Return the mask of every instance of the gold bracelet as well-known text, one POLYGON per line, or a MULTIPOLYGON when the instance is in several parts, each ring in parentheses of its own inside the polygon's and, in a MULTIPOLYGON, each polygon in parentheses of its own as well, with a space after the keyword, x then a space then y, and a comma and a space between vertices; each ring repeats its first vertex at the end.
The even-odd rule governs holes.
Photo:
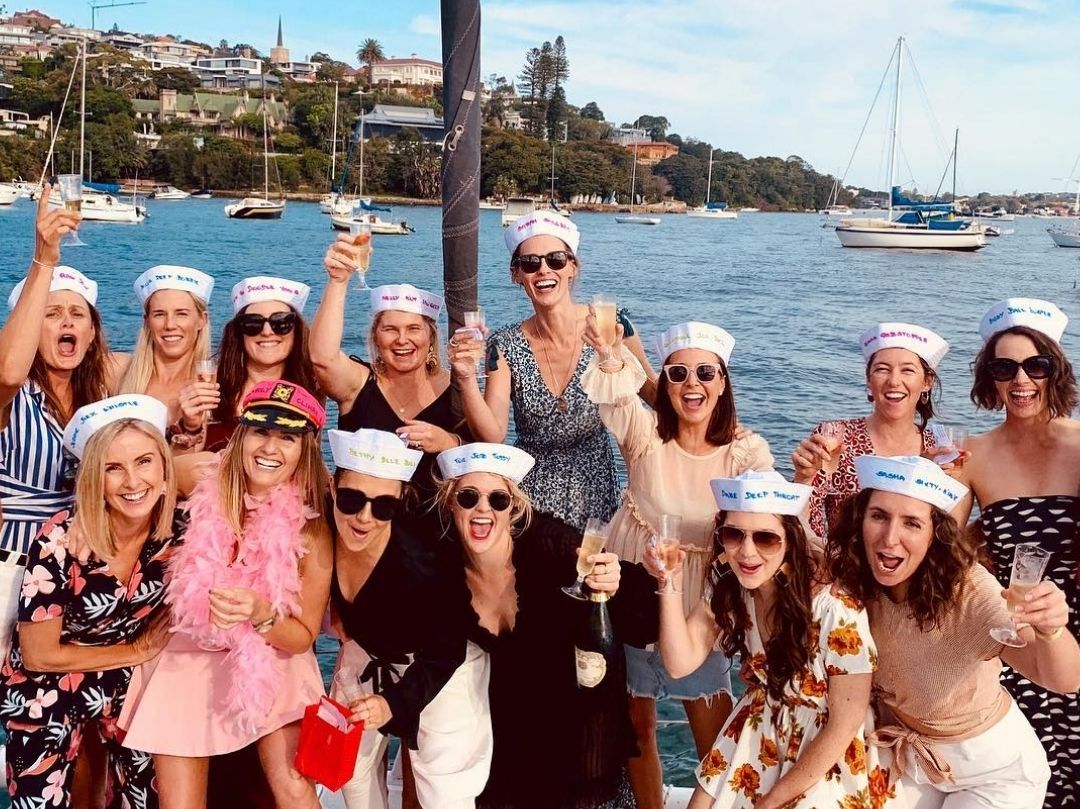
POLYGON ((1042 640, 1051 641, 1056 640, 1064 634, 1065 628, 1064 626, 1059 626, 1051 632, 1045 632, 1033 627, 1035 633, 1038 638, 1042 640))

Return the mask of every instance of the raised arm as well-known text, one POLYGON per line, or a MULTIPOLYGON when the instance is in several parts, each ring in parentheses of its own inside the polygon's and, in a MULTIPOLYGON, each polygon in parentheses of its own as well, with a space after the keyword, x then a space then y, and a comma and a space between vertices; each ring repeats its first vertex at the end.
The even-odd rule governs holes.
POLYGON ((309 353, 320 388, 339 404, 342 410, 348 411, 367 380, 369 372, 364 366, 352 361, 342 349, 345 309, 349 282, 357 266, 358 254, 368 248, 355 246, 343 235, 329 247, 324 257, 328 280, 309 333, 309 353))
POLYGON ((1063 592, 1053 582, 1043 581, 1029 592, 1022 607, 1017 609, 1016 620, 1030 625, 1019 630, 1029 644, 1022 648, 1002 647, 1001 659, 1027 679, 1057 693, 1072 693, 1080 690, 1080 648, 1075 637, 1068 630, 1069 609, 1063 592))
POLYGON ((483 340, 477 339, 472 329, 459 329, 450 341, 447 352, 452 366, 453 382, 459 392, 461 402, 470 431, 477 441, 500 443, 504 441, 508 432, 511 383, 511 370, 495 345, 486 348, 483 340), (486 390, 481 392, 476 373, 476 363, 482 358, 487 369, 486 390), (486 358, 489 351, 491 359, 486 358))
MULTIPOLYGON (((670 676, 674 678, 685 677, 697 670, 705 661, 719 636, 719 631, 710 607, 703 599, 698 601, 688 618, 684 613, 682 591, 686 552, 680 550, 677 568, 667 575, 674 577, 674 592, 658 595, 660 616, 659 637, 659 648, 664 666, 670 676)), ((660 571, 651 564, 652 560, 647 557, 646 565, 656 576, 660 571)))

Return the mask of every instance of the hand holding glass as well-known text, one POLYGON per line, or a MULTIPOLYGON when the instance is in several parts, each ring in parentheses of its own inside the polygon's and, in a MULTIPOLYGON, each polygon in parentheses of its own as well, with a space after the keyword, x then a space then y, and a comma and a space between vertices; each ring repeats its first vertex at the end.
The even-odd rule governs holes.
POLYGON ((829 479, 838 469, 840 457, 844 442, 844 423, 840 421, 826 421, 821 424, 820 433, 830 454, 829 459, 823 462, 822 467, 829 479))
POLYGON ((343 666, 335 673, 333 693, 336 700, 345 705, 351 707, 353 703, 365 696, 372 695, 372 689, 370 684, 361 680, 362 670, 352 666, 343 666))
MULTIPOLYGON (((482 307, 478 306, 475 310, 467 311, 463 312, 464 326, 473 330, 476 340, 484 341, 484 333, 485 321, 482 307)), ((475 362, 477 380, 486 379, 486 374, 484 364, 484 358, 479 358, 475 362)))
POLYGON ((357 288, 363 290, 370 289, 366 281, 366 273, 369 269, 373 250, 371 240, 372 236, 371 227, 369 223, 353 219, 350 223, 349 229, 353 245, 359 247, 366 247, 359 256, 356 269, 358 281, 357 288))
MULTIPOLYGON (((215 384, 217 380, 217 361, 211 357, 207 359, 199 360, 196 364, 196 380, 201 383, 215 384)), ((206 417, 206 424, 215 423, 211 415, 212 411, 208 411, 206 417)))
POLYGON ((949 452, 935 456, 935 460, 940 466, 953 462, 959 458, 970 434, 968 428, 954 425, 934 425, 934 434, 940 446, 950 448, 949 452))
MULTIPOLYGON (((81 212, 82 192, 82 176, 75 174, 59 175, 56 179, 59 186, 61 197, 67 210, 76 213, 81 212)), ((83 246, 87 245, 79 237, 76 230, 64 235, 60 242, 62 246, 83 246)))
POLYGON ((617 335, 617 314, 615 297, 605 295, 595 295, 592 300, 592 309, 601 341, 605 347, 605 351, 601 355, 600 367, 605 370, 612 369, 619 364, 614 356, 613 349, 617 335))
POLYGON ((650 542, 665 572, 663 583, 657 594, 678 593, 674 581, 674 573, 679 564, 681 516, 669 514, 662 514, 660 520, 659 534, 654 536, 650 542))
MULTIPOLYGON (((1008 607, 1015 614, 1016 608, 1024 603, 1025 596, 1041 581, 1051 554, 1036 543, 1016 544, 1009 586, 1006 594, 1008 607)), ((991 628, 989 633, 998 643, 1015 648, 1023 648, 1029 644, 1019 635, 1018 630, 1027 624, 1017 622, 1014 616, 1008 626, 991 628)))
POLYGON ((577 578, 573 585, 561 588, 563 592, 575 599, 583 601, 589 599, 584 589, 585 578, 592 572, 594 564, 588 561, 588 557, 602 551, 608 535, 609 526, 601 520, 596 518, 589 518, 582 540, 576 566, 577 578))

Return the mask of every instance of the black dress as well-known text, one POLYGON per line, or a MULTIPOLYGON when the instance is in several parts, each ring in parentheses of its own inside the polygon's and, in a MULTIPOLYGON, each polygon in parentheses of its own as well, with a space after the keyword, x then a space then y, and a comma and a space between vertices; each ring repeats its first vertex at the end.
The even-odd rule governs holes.
MULTIPOLYGON (((609 806, 634 807, 623 770, 628 757, 637 755, 625 691, 625 668, 622 660, 596 689, 582 689, 577 686, 574 644, 576 633, 587 619, 587 605, 567 597, 559 588, 573 582, 581 533, 552 517, 536 513, 529 527, 512 540, 518 602, 515 627, 496 636, 480 626, 465 579, 463 551, 455 529, 451 528, 443 553, 456 561, 460 604, 470 639, 490 654, 491 673, 489 691, 494 747, 490 777, 476 804, 482 809, 592 809, 609 806)), ((644 644, 656 639, 658 618, 654 580, 639 565, 623 564, 620 590, 608 603, 618 641, 644 644)))
MULTIPOLYGON (((1080 561, 1080 497, 1056 495, 1044 497, 1008 498, 991 504, 982 510, 981 523, 999 582, 1006 588, 1009 583, 1014 548, 1018 543, 1037 542, 1053 554, 1044 578, 1054 582, 1064 591, 1070 611, 1069 632, 1080 637, 1080 585, 1077 578, 1080 561)), ((1019 705, 1037 733, 1047 753, 1052 773, 1044 805, 1046 809, 1080 806, 1080 693, 1060 695, 1046 690, 1024 678, 1010 668, 1004 667, 1001 680, 1019 705)))

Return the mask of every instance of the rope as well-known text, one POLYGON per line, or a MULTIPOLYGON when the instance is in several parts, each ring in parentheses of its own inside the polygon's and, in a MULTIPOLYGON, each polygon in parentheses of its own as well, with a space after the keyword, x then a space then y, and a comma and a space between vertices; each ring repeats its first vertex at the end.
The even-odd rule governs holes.
MULTIPOLYGON (((60 125, 73 84, 75 75, 78 71, 78 57, 77 55, 72 71, 62 104, 59 117, 54 128, 52 139, 49 148, 38 183, 39 187, 43 186, 50 162, 53 159, 55 143, 58 137, 60 129, 60 125)), ((85 58, 82 48, 78 48, 78 52, 85 58)))

